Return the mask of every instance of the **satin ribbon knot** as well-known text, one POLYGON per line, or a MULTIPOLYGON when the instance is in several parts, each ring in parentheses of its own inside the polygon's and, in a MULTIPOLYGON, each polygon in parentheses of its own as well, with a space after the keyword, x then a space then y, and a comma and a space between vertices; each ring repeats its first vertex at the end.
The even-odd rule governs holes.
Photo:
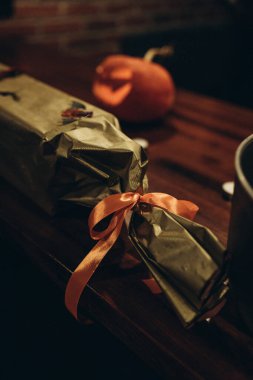
POLYGON ((199 208, 191 202, 177 199, 167 194, 161 193, 149 193, 142 195, 136 192, 128 192, 126 193, 111 195, 99 202, 91 212, 88 222, 91 237, 98 242, 80 263, 72 274, 68 282, 65 293, 65 304, 67 308, 76 319, 78 318, 77 313, 78 304, 82 293, 89 280, 109 250, 115 243, 120 233, 125 217, 136 205, 147 204, 158 207, 170 212, 192 220, 199 208), (111 219, 107 227, 102 232, 95 229, 96 225, 111 215, 111 219))

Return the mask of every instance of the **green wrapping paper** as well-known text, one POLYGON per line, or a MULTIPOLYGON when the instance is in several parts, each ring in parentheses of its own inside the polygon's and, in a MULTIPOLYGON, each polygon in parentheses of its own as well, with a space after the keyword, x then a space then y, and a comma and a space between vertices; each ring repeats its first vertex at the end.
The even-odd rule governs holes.
POLYGON ((160 208, 156 207, 151 207, 146 211, 140 213, 134 212, 131 219, 129 227, 129 233, 130 239, 154 278, 161 288, 182 322, 186 327, 191 325, 198 319, 221 302, 228 290, 226 272, 226 252, 216 238, 207 228, 180 216, 167 212, 160 208))
MULTIPOLYGON (((57 208, 63 201, 92 207, 102 199, 112 194, 135 190, 146 187, 146 179, 145 174, 147 163, 147 159, 141 147, 121 132, 118 121, 113 115, 47 85, 24 74, 15 77, 5 78, 0 81, 0 175, 6 179, 35 202, 48 213, 54 214, 57 208), (78 112, 81 117, 72 117, 70 109, 78 112)), ((0 71, 6 70, 6 66, 0 64, 0 71)))
MULTIPOLYGON (((0 175, 25 194, 49 214, 54 214, 62 204, 78 204, 92 208, 110 195, 128 192, 145 192, 147 188, 146 170, 147 166, 147 158, 141 147, 122 133, 116 118, 110 114, 89 104, 53 88, 24 74, 8 78, 0 77, 0 175)), ((222 301, 227 291, 226 278, 225 254, 224 249, 208 229, 177 215, 169 213, 158 207, 150 207, 144 210, 140 212, 134 210, 129 227, 129 237, 143 261, 157 282, 184 325, 189 326, 222 301)), ((6 66, 0 64, 0 70, 6 70, 6 66)))

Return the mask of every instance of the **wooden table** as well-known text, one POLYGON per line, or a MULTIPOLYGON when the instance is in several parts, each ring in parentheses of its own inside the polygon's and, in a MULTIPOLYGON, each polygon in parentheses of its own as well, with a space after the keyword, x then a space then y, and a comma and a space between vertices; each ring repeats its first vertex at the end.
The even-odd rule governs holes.
MULTIPOLYGON (((92 279, 81 300, 80 311, 83 318, 88 316, 103 325, 166 379, 250 379, 253 375, 253 341, 244 331, 236 314, 232 296, 220 315, 213 319, 212 323, 203 322, 188 331, 184 329, 171 309, 162 300, 160 294, 153 294, 145 281, 150 277, 143 264, 132 255, 124 239, 120 239, 92 279)), ((149 140, 150 146, 148 151, 150 162, 148 173, 151 191, 166 192, 180 199, 188 199, 199 205, 200 209, 196 221, 210 227, 221 241, 226 244, 230 210, 230 202, 223 199, 221 188, 222 183, 233 179, 234 171, 233 163, 236 148, 241 140, 253 132, 253 112, 224 102, 182 90, 178 90, 174 109, 163 122, 155 125, 143 126, 124 125, 124 131, 131 137, 143 137, 149 140)), ((35 263, 41 267, 63 290, 71 272, 88 250, 90 242, 86 225, 87 216, 76 213, 50 218, 3 180, 0 184, 0 225, 3 232, 22 246, 35 263)), ((15 50, 15 54, 6 51, 4 62, 16 66, 37 77, 74 95, 94 103, 90 90, 94 69, 100 57, 78 58, 60 56, 53 52, 24 47, 15 50)))

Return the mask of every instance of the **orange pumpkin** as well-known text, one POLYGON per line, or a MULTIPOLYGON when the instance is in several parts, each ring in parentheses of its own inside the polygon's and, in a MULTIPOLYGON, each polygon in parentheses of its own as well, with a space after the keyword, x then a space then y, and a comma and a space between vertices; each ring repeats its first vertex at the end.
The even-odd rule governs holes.
POLYGON ((92 89, 93 93, 103 108, 114 114, 121 119, 132 122, 145 122, 154 120, 163 117, 172 106, 174 102, 175 94, 175 87, 171 75, 161 65, 139 58, 132 57, 124 55, 111 55, 104 59, 96 69, 96 74, 92 89))

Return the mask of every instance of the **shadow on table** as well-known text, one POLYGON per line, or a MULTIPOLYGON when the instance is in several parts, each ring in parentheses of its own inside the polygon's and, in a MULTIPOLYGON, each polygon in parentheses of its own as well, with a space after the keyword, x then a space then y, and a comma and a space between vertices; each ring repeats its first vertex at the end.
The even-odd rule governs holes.
POLYGON ((130 379, 131 377, 149 380, 158 380, 157 376, 126 348, 103 328, 95 323, 86 326, 82 326, 74 321, 65 309, 63 304, 62 293, 45 277, 36 269, 22 251, 1 239, 0 243, 1 257, 1 265, 0 269, 2 296, 1 309, 1 354, 0 377, 5 380, 21 378, 30 379, 78 379, 91 378, 95 380, 104 377, 112 379, 130 379))

